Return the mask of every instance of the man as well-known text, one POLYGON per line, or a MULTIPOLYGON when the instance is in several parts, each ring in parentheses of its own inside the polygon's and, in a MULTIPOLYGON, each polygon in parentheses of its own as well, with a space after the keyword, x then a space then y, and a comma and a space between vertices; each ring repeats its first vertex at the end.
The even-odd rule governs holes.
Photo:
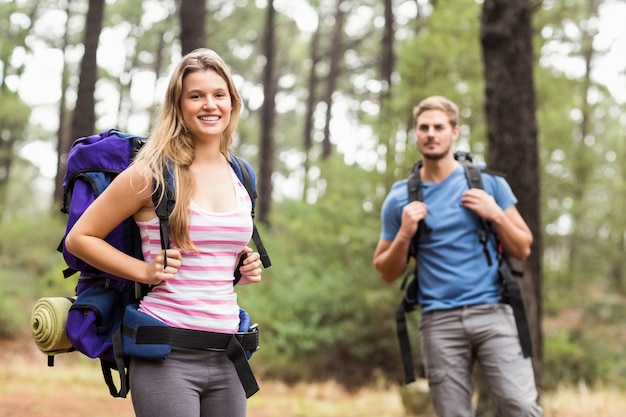
MULTIPOLYGON (((424 99, 413 111, 414 131, 423 162, 420 172, 424 201, 408 202, 407 179, 394 184, 382 207, 382 230, 374 257, 374 264, 384 282, 392 282, 405 272, 408 251, 419 224, 423 225, 417 249, 419 280, 418 300, 421 306, 422 354, 435 410, 440 417, 470 417, 474 415, 472 407, 472 364, 477 360, 483 369, 501 417, 518 417, 541 416, 543 411, 537 404, 537 395, 531 361, 523 356, 511 306, 501 303, 502 289, 497 270, 498 261, 489 263, 479 240, 480 217, 491 223, 504 252, 509 256, 523 260, 529 257, 532 234, 516 208, 517 200, 504 178, 482 173, 483 189, 470 189, 462 166, 454 158, 453 146, 459 135, 458 107, 445 97, 435 96, 424 99)), ((487 249, 492 260, 498 260, 496 237, 490 235, 487 249)))

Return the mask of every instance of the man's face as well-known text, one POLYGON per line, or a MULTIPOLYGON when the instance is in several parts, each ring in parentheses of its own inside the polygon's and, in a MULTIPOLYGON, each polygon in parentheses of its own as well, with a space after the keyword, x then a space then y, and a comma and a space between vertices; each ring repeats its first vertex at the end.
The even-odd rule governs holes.
POLYGON ((451 153, 453 143, 458 137, 459 130, 458 126, 452 127, 446 113, 439 110, 428 110, 419 115, 414 130, 417 140, 418 147, 424 159, 439 160, 451 153))

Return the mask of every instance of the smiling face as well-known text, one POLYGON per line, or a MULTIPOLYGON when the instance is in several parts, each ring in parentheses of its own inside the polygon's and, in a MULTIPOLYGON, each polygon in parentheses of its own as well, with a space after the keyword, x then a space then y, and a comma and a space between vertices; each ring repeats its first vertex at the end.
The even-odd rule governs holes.
POLYGON ((223 133, 230 123, 233 106, 227 83, 216 71, 210 69, 190 72, 184 77, 182 85, 181 110, 184 123, 190 135, 196 140, 204 138, 214 138, 219 143, 223 133))
POLYGON ((453 142, 458 138, 459 130, 458 126, 453 127, 446 112, 439 110, 426 110, 420 114, 417 118, 414 130, 417 140, 418 147, 424 159, 438 160, 443 159, 446 155, 451 154, 453 142))

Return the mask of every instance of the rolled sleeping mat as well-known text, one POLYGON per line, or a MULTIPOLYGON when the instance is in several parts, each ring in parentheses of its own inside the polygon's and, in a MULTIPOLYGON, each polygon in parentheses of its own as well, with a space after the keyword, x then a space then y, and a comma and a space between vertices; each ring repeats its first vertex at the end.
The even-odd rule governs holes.
POLYGON ((58 353, 70 352, 74 349, 67 337, 66 330, 66 324, 69 310, 75 299, 71 297, 45 297, 38 300, 35 304, 32 311, 30 323, 32 334, 35 342, 40 350, 47 355, 52 356, 58 353))

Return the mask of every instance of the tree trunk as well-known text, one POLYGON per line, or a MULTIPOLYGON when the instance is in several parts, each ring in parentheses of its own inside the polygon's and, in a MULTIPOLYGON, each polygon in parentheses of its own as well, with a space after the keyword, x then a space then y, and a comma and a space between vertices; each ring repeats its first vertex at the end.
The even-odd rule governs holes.
MULTIPOLYGON (((306 201, 309 184, 308 178, 308 174, 310 166, 310 151, 312 147, 314 128, 314 117, 315 109, 318 103, 317 90, 319 82, 319 78, 317 74, 317 69, 320 58, 319 48, 322 25, 319 23, 311 40, 310 53, 310 65, 307 89, 308 93, 305 116, 303 136, 304 140, 303 149, 305 154, 303 183, 302 194, 302 201, 306 201)), ((322 15, 318 13, 318 21, 322 21, 322 15)))
POLYGON ((69 38, 70 6, 71 0, 66 3, 66 11, 67 19, 61 47, 63 59, 63 63, 61 79, 61 96, 59 106, 59 124, 57 132, 57 171, 55 179, 55 187, 53 197, 53 203, 59 208, 63 197, 63 182, 65 170, 65 161, 72 143, 71 139, 68 134, 67 117, 67 110, 66 93, 69 83, 69 75, 65 59, 67 49, 69 45, 69 38))
POLYGON ((392 0, 384 0, 384 29, 382 42, 381 55, 382 57, 380 65, 381 73, 381 79, 383 83, 383 88, 381 94, 382 99, 390 97, 391 84, 392 80, 391 80, 395 65, 394 43, 395 37, 395 32, 394 27, 395 21, 393 11, 393 4, 392 0))
MULTIPOLYGON (((381 46, 381 51, 380 74, 382 86, 380 97, 379 133, 382 142, 386 148, 385 155, 385 167, 393 167, 396 159, 396 133, 397 129, 393 122, 394 118, 392 106, 392 77, 395 66, 394 42, 395 40, 395 20, 393 12, 393 4, 392 0, 384 0, 384 13, 385 19, 383 35, 381 46)), ((385 185, 388 190, 395 180, 394 176, 385 175, 385 185)))
POLYGON ((70 142, 75 139, 84 136, 93 134, 95 127, 95 100, 94 96, 95 86, 97 79, 97 51, 100 35, 102 28, 105 3, 105 0, 90 0, 89 7, 86 18, 84 47, 84 53, 82 58, 76 105, 74 111, 72 121, 70 137, 70 142))
MULTIPOLYGON (((581 103, 580 107, 581 113, 581 119, 573 148, 573 173, 576 180, 576 185, 573 189, 573 200, 575 205, 579 206, 584 204, 585 194, 590 187, 593 176, 594 167, 589 161, 591 154, 585 140, 592 130, 594 107, 589 100, 589 95, 593 88, 591 74, 595 53, 593 42, 598 29, 595 25, 589 25, 581 29, 581 57, 585 64, 585 72, 582 80, 581 103)), ((584 270, 585 265, 581 263, 580 253, 583 252, 584 240, 584 233, 581 226, 587 213, 582 209, 571 210, 572 222, 574 229, 572 236, 569 240, 568 267, 567 275, 572 275, 576 271, 584 270)), ((598 17, 599 0, 588 0, 587 19, 591 20, 598 17)))
POLYGON ((181 42, 183 56, 184 55, 198 48, 205 46, 205 26, 206 10, 205 1, 191 0, 181 0, 180 6, 181 42))
MULTIPOLYGON (((154 64, 152 68, 155 75, 154 90, 157 91, 158 81, 164 66, 164 50, 166 42, 165 41, 165 32, 159 32, 157 47, 154 53, 155 58, 154 64)), ((157 98, 155 94, 154 99, 157 102, 157 98)))
POLYGON ((275 57, 276 53, 275 28, 275 10, 273 0, 270 0, 267 5, 264 39, 263 42, 266 64, 263 73, 264 97, 263 105, 260 113, 261 117, 260 163, 259 188, 259 219, 261 223, 269 224, 269 216, 271 208, 272 185, 271 179, 274 168, 274 153, 273 132, 275 120, 275 98, 277 91, 277 81, 275 71, 275 57))
MULTIPOLYGON (((39 7, 41 6, 37 1, 33 4, 22 7, 8 3, 6 7, 2 6, 2 40, 0 44, 0 103, 2 107, 0 111, 0 223, 4 215, 9 193, 9 183, 13 166, 16 159, 16 150, 20 143, 25 143, 27 137, 24 133, 29 123, 31 110, 27 104, 22 101, 18 94, 6 84, 8 75, 17 75, 19 83, 24 72, 26 63, 11 60, 16 45, 27 45, 26 39, 32 35, 32 29, 37 19, 39 7), (12 25, 10 16, 18 10, 27 15, 29 24, 18 29, 18 25, 12 25)), ((28 46, 25 51, 29 51, 28 46)))
POLYGON ((543 354, 541 324, 542 316, 541 269, 542 243, 541 239, 538 152, 533 73, 532 29, 531 25, 532 7, 530 0, 485 0, 483 4, 481 39, 484 63, 486 89, 485 106, 488 129, 488 167, 507 174, 507 179, 519 200, 518 209, 528 224, 534 236, 531 255, 525 264, 524 277, 520 282, 530 326, 534 352, 533 361, 537 383, 540 387, 543 354))
POLYGON ((342 6, 343 0, 336 0, 335 23, 332 37, 332 41, 330 53, 330 66, 327 78, 326 91, 324 100, 326 104, 326 117, 324 126, 324 130, 322 154, 323 159, 328 158, 332 152, 332 145, 330 141, 330 123, 332 115, 332 107, 333 101, 332 96, 335 91, 340 72, 340 63, 344 52, 343 41, 343 35, 345 16, 346 12, 342 6))

